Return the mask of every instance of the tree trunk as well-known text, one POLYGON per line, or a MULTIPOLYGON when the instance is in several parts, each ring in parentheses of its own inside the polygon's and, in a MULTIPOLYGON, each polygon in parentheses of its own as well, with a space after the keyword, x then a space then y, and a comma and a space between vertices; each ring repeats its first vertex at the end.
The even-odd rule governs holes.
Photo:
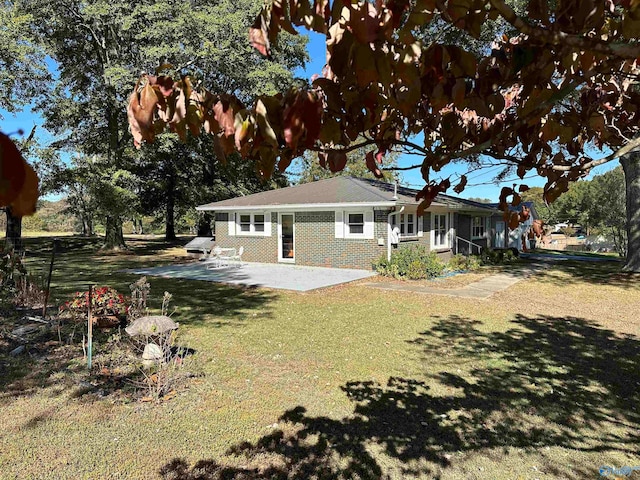
POLYGON ((140 235, 144 234, 143 225, 143 221, 141 217, 139 220, 138 232, 140 235))
POLYGON ((174 175, 170 175, 168 180, 167 189, 166 217, 165 241, 173 241, 177 239, 175 232, 175 221, 174 217, 175 203, 175 180, 173 176, 174 175))
POLYGON ((115 217, 106 217, 105 234, 105 243, 103 248, 109 250, 114 250, 127 249, 124 240, 122 226, 122 219, 115 217))
POLYGON ((89 217, 83 215, 82 217, 81 215, 82 231, 82 235, 86 237, 88 237, 93 235, 93 226, 92 219, 89 217))
POLYGON ((211 215, 205 212, 198 216, 197 232, 197 236, 202 237, 212 237, 213 235, 211 227, 211 215))
POLYGON ((23 244, 21 236, 22 224, 22 218, 13 216, 10 207, 6 207, 6 249, 12 249, 17 252, 22 252, 23 248, 23 244))
POLYGON ((625 175, 626 195, 627 235, 627 259, 623 270, 633 272, 640 272, 640 152, 633 152, 622 157, 620 160, 625 175))

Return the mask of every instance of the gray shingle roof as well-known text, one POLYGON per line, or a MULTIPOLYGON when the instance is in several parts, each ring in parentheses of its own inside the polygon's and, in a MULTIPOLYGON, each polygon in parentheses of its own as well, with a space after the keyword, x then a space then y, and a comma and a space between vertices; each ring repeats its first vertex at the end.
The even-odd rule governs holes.
MULTIPOLYGON (((418 190, 399 186, 397 190, 397 200, 394 199, 394 185, 375 180, 345 176, 339 176, 328 179, 234 198, 199 206, 198 210, 224 211, 239 208, 267 208, 293 206, 309 206, 345 204, 346 205, 369 204, 373 206, 416 205, 420 202, 414 200, 418 190)), ((452 207, 457 209, 466 208, 488 210, 494 210, 485 204, 474 202, 445 195, 437 195, 434 204, 452 207)))

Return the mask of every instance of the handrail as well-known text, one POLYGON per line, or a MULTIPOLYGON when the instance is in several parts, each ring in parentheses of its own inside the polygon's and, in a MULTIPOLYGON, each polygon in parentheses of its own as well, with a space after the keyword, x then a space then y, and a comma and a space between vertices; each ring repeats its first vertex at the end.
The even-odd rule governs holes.
POLYGON ((467 243, 470 247, 470 252, 472 255, 473 251, 473 247, 477 247, 478 249, 478 254, 480 254, 482 250, 483 247, 480 245, 472 242, 464 238, 456 236, 456 253, 458 253, 459 247, 458 242, 461 240, 467 243))

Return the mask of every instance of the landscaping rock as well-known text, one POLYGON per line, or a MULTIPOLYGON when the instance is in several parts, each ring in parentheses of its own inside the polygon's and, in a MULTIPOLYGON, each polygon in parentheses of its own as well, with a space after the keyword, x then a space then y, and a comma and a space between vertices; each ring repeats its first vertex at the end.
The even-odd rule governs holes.
POLYGON ((164 354, 161 348, 157 344, 153 343, 148 343, 145 347, 142 356, 144 366, 149 367, 155 364, 162 362, 164 358, 164 354))
POLYGON ((20 354, 25 350, 25 346, 24 345, 20 345, 14 349, 9 353, 11 356, 16 356, 20 354))
POLYGON ((40 328, 40 325, 36 325, 30 324, 32 325, 25 325, 17 328, 12 331, 11 334, 15 336, 22 336, 37 332, 40 328))
POLYGON ((157 316, 148 316, 142 317, 136 320, 128 327, 124 329, 131 337, 140 336, 159 335, 178 328, 178 324, 173 321, 170 317, 159 315, 157 316))

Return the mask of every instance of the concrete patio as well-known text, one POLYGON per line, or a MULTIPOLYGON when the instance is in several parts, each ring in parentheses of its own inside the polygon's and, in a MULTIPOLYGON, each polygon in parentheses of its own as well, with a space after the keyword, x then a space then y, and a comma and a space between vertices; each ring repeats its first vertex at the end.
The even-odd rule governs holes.
POLYGON ((374 276, 375 272, 362 270, 315 267, 276 264, 254 263, 245 263, 239 268, 233 267, 207 270, 203 263, 197 263, 183 264, 125 270, 128 273, 178 279, 207 281, 254 287, 261 287, 299 291, 307 291, 336 285, 374 276))

